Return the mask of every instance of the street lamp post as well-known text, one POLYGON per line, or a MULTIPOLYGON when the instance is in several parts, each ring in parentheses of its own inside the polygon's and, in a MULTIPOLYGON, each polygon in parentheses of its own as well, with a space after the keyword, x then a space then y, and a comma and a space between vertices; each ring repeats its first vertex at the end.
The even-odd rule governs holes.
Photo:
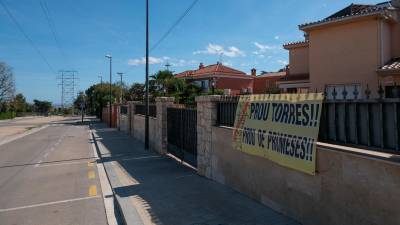
POLYGON ((109 65, 110 71, 109 76, 110 80, 109 89, 109 118, 110 128, 112 125, 112 104, 111 106, 112 98, 112 56, 109 54, 108 53, 105 57, 109 59, 109 65))
POLYGON ((123 73, 121 72, 116 73, 120 76, 120 101, 119 101, 122 105, 122 91, 123 85, 122 84, 123 80, 122 79, 123 73))
MULTIPOLYGON (((102 99, 100 99, 100 103, 99 105, 100 109, 101 110, 97 111, 97 106, 95 110, 97 116, 100 116, 100 120, 103 120, 103 118, 102 114, 103 110, 102 99)), ((102 90, 103 86, 103 76, 99 75, 98 78, 100 78, 100 87, 102 90)), ((97 91, 96 94, 96 100, 98 96, 98 95, 97 91)))
POLYGON ((145 95, 145 149, 148 150, 149 148, 149 0, 146 0, 146 70, 145 95))

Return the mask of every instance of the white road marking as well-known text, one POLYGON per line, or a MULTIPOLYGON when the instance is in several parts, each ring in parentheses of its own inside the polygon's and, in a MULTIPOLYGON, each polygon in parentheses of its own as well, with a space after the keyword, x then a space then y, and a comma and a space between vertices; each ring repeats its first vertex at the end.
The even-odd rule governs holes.
POLYGON ((87 161, 81 161, 77 162, 72 162, 56 163, 49 163, 41 165, 39 164, 41 163, 35 164, 35 167, 40 167, 38 168, 45 167, 59 166, 66 165, 82 164, 86 164, 89 162, 87 161), (36 166, 37 165, 39 166, 36 166))
POLYGON ((5 212, 13 211, 18 210, 32 208, 46 206, 60 204, 72 202, 86 200, 101 197, 97 195, 97 196, 86 197, 70 199, 58 201, 49 202, 37 204, 30 205, 18 207, 4 209, 0 209, 0 213, 5 212))
POLYGON ((42 160, 39 160, 34 166, 36 169, 39 165, 40 167, 40 165, 42 162, 42 160))
POLYGON ((39 167, 43 160, 48 157, 49 153, 53 152, 56 148, 56 147, 60 145, 61 143, 65 138, 67 133, 69 132, 70 128, 71 127, 68 127, 66 132, 61 136, 59 138, 50 148, 43 156, 44 157, 40 157, 41 159, 37 162, 39 163, 36 163, 34 167, 36 168, 39 167))

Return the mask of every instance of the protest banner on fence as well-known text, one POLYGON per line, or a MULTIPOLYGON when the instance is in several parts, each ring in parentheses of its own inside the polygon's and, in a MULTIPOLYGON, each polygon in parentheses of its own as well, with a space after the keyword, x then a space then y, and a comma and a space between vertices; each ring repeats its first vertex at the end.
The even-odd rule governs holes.
POLYGON ((257 156, 264 157, 281 165, 313 175, 315 174, 316 154, 316 145, 318 136, 323 97, 323 93, 312 93, 308 94, 293 94, 259 95, 251 95, 241 96, 237 108, 235 122, 232 139, 234 148, 240 151, 257 156))

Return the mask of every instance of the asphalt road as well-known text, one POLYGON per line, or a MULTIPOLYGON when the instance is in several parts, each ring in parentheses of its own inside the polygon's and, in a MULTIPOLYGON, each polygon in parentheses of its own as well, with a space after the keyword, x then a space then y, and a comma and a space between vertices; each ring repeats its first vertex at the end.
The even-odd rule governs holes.
POLYGON ((89 134, 88 127, 69 122, 65 123, 52 124, 48 127, 35 133, 0 146, 0 225, 7 225, 102 225, 107 223, 103 200, 101 196, 101 189, 93 150, 89 141, 89 134))

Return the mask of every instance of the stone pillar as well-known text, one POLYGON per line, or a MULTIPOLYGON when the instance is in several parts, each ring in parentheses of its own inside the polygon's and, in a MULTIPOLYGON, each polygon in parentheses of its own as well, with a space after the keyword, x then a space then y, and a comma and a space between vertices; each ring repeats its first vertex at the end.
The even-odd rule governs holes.
POLYGON ((173 106, 174 102, 174 97, 158 97, 156 98, 157 120, 157 125, 156 134, 154 138, 156 138, 155 150, 161 154, 166 154, 167 152, 167 144, 168 146, 167 139, 167 108, 173 106))
POLYGON ((199 175, 204 176, 208 178, 212 178, 211 168, 212 158, 212 127, 216 125, 217 117, 217 104, 222 98, 223 96, 211 95, 209 96, 200 96, 196 97, 197 109, 197 167, 199 175))
POLYGON ((121 119, 120 104, 114 104, 116 107, 116 126, 118 131, 121 131, 121 123, 120 125, 121 119))
POLYGON ((132 137, 134 137, 134 126, 135 128, 134 120, 136 109, 136 105, 142 103, 139 101, 130 101, 129 104, 129 108, 130 114, 129 112, 130 117, 129 121, 130 125, 130 132, 129 132, 132 137))

